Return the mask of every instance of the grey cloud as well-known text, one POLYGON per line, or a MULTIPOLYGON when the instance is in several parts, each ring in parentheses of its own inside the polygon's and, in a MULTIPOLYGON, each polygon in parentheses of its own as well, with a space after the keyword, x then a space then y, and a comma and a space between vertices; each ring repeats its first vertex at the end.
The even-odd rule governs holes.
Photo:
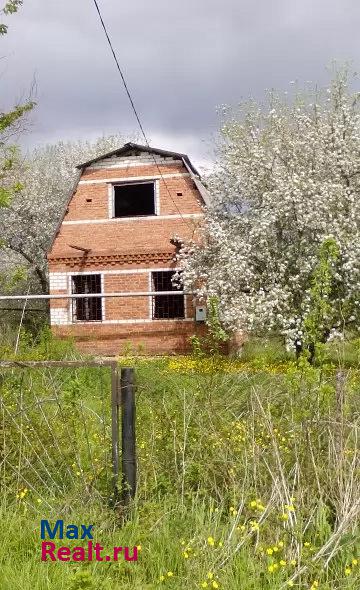
MULTIPOLYGON (((129 85, 149 136, 168 138, 173 149, 183 150, 185 145, 190 145, 195 157, 205 158, 206 146, 200 141, 216 131, 218 123, 215 107, 221 103, 234 103, 249 96, 261 99, 265 88, 275 87, 285 91, 292 79, 313 80, 323 84, 327 78, 325 67, 332 59, 353 60, 355 69, 359 61, 357 34, 360 12, 360 4, 355 0, 222 0, 185 0, 181 3, 139 0, 128 3, 98 0, 129 85)), ((25 0, 24 6, 18 14, 8 19, 9 35, 0 40, 2 60, 2 97, 5 107, 25 92, 35 74, 37 82, 37 106, 32 133, 24 140, 28 144, 70 137, 86 137, 113 131, 137 132, 136 123, 117 72, 91 0, 62 1, 56 0, 25 0)))

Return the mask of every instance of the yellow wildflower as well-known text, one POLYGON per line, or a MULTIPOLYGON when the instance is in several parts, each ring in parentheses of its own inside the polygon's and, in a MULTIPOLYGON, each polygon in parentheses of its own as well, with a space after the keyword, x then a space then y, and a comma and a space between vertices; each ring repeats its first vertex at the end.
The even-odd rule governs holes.
POLYGON ((160 582, 163 582, 165 580, 165 576, 163 575, 161 575, 159 579, 160 579, 160 582))
POLYGON ((214 580, 212 583, 212 586, 214 589, 218 589, 219 588, 219 584, 214 580))
POLYGON ((279 541, 278 543, 278 547, 283 548, 284 544, 284 542, 283 541, 279 541))
POLYGON ((212 580, 214 576, 215 575, 211 572, 207 572, 209 573, 207 575, 208 579, 212 580))
POLYGON ((274 552, 278 552, 279 550, 279 548, 277 546, 273 546, 273 550, 274 552))
POLYGON ((138 545, 137 548, 138 551, 141 551, 142 550, 142 546, 140 545, 138 545))
POLYGON ((310 547, 310 542, 305 542, 304 545, 304 547, 308 547, 306 548, 310 547))
POLYGON ((346 567, 345 570, 345 575, 347 576, 351 575, 352 571, 350 567, 346 567))
POLYGON ((280 560, 280 562, 279 562, 281 566, 286 566, 287 564, 288 563, 284 560, 280 560))
POLYGON ((223 542, 221 541, 219 541, 218 546, 221 547, 223 546, 223 542))
POLYGON ((167 574, 168 577, 172 577, 174 575, 172 571, 168 571, 167 574))
POLYGON ((290 562, 290 563, 292 566, 296 566, 296 560, 294 559, 293 558, 290 562))
POLYGON ((290 579, 287 583, 287 584, 289 587, 293 587, 294 586, 294 582, 291 580, 290 579))
POLYGON ((204 580, 201 584, 202 589, 203 588, 207 588, 208 587, 208 583, 205 581, 204 580))
POLYGON ((183 553, 183 557, 186 559, 190 558, 189 557, 189 555, 186 551, 183 553))
POLYGON ((214 538, 210 536, 211 537, 208 537, 207 541, 210 546, 214 546, 215 542, 214 538))
POLYGON ((268 566, 268 569, 269 573, 273 573, 275 571, 274 569, 274 565, 272 564, 268 566))
POLYGON ((357 559, 353 559, 352 561, 352 565, 356 566, 357 564, 358 566, 358 560, 357 559))
POLYGON ((272 555, 273 554, 273 550, 272 548, 268 548, 266 551, 266 552, 268 555, 272 555))
POLYGON ((257 502, 254 500, 250 502, 250 507, 252 508, 256 508, 257 506, 257 502))

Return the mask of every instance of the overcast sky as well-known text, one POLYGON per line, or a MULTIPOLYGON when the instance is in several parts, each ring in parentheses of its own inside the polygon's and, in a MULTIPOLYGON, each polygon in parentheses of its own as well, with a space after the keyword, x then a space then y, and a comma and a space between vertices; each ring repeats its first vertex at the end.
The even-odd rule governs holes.
MULTIPOLYGON (((328 79, 326 68, 333 59, 352 61, 354 69, 360 66, 360 1, 355 0, 184 0, 177 2, 166 0, 98 0, 99 5, 145 129, 154 146, 188 153, 196 165, 200 165, 210 158, 211 138, 220 124, 215 108, 221 104, 234 104, 250 96, 261 99, 267 87, 287 91, 291 80, 312 81, 325 84, 328 79)), ((24 141, 26 145, 37 145, 62 139, 95 137, 105 133, 120 132, 128 136, 138 132, 136 122, 111 55, 92 0, 25 0, 20 12, 5 20, 9 26, 8 35, 0 39, 1 109, 7 108, 28 92, 34 77, 37 85, 36 95, 37 105, 31 130, 24 141)))

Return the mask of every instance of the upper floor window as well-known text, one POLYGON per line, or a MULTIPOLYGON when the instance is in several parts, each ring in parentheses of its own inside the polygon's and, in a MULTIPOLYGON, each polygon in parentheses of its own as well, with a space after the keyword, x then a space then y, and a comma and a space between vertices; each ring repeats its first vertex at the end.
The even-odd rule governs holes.
POLYGON ((143 182, 139 183, 131 183, 115 185, 113 186, 114 196, 114 203, 113 212, 115 218, 124 217, 146 216, 155 215, 156 213, 155 194, 155 182, 143 182))

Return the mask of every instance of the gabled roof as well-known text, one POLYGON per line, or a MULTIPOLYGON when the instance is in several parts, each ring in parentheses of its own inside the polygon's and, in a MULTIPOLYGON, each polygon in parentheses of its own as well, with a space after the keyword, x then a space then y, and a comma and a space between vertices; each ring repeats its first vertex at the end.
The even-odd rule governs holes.
POLYGON ((160 155, 166 157, 172 157, 175 159, 183 160, 196 176, 200 176, 198 172, 191 162, 189 158, 186 154, 165 150, 142 145, 129 142, 120 148, 99 156, 88 161, 84 163, 77 165, 75 168, 82 169, 94 163, 104 159, 109 158, 113 156, 125 156, 129 152, 133 151, 146 152, 151 153, 155 155, 160 155))

